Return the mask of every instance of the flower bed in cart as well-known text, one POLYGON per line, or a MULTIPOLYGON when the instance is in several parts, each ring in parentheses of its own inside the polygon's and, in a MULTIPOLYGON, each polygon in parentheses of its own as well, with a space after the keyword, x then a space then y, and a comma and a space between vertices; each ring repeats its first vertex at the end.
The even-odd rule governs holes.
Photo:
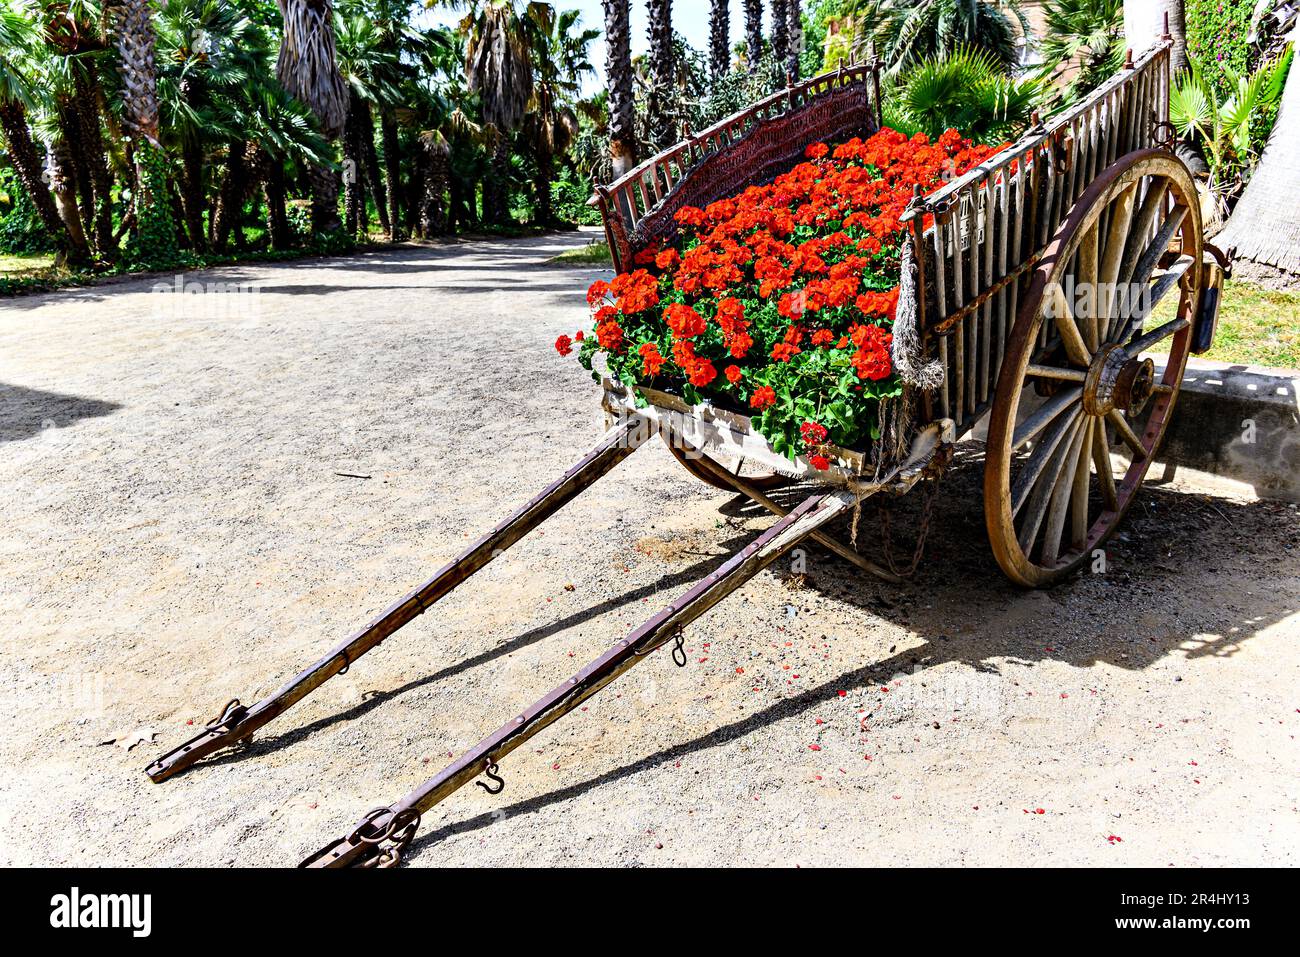
POLYGON ((898 221, 918 186, 926 193, 991 156, 997 148, 974 145, 951 129, 934 141, 885 129, 864 140, 808 146, 806 160, 768 185, 754 186, 702 209, 687 206, 677 212, 678 235, 671 245, 639 251, 633 271, 591 285, 588 296, 595 322, 594 332, 559 337, 555 346, 563 356, 575 351, 587 370, 601 354, 610 376, 630 387, 644 386, 678 395, 692 406, 705 402, 745 412, 775 451, 791 459, 804 455, 815 469, 828 469, 830 447, 861 450, 880 437, 881 403, 903 391, 891 360, 892 328, 899 289, 899 256, 905 228, 898 221))

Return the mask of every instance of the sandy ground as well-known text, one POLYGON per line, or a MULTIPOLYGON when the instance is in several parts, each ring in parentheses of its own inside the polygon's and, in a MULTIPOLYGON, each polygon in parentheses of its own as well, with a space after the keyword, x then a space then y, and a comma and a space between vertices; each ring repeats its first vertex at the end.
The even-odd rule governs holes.
MULTIPOLYGON (((392 801, 597 653, 769 523, 768 517, 692 480, 660 446, 644 450, 436 609, 265 729, 253 745, 154 786, 141 769, 237 696, 250 704, 401 594, 557 474, 601 432, 594 384, 550 344, 582 323, 588 272, 543 266, 573 236, 408 248, 351 258, 200 273, 192 281, 260 284, 260 292, 187 297, 150 291, 157 278, 0 303, 0 702, 0 826, 5 864, 291 865, 341 833, 369 808, 392 801)), ((1021 593, 1002 581, 987 551, 979 505, 979 458, 969 453, 944 487, 926 565, 907 587, 879 586, 813 547, 804 581, 782 566, 761 575, 688 631, 689 666, 678 670, 663 651, 505 761, 500 798, 468 787, 428 814, 411 864, 1130 865, 1300 864, 1300 517, 1294 507, 1153 488, 1113 547, 1107 568, 1046 593, 1021 593)), ((900 552, 921 504, 917 494, 896 504, 900 552)), ((862 544, 874 551, 879 520, 866 509, 862 544)))

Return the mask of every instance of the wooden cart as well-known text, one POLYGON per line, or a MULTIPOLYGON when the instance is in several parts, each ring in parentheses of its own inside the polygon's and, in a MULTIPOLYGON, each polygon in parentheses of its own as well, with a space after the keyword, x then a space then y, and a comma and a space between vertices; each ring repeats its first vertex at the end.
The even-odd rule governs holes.
MULTIPOLYGON (((987 427, 984 508, 993 554, 1008 577, 1025 586, 1049 585, 1078 568, 1107 540, 1134 499, 1170 420, 1188 353, 1207 349, 1213 337, 1223 273, 1221 258, 1203 242, 1198 198, 1188 169, 1170 152, 1168 39, 1125 68, 1082 103, 932 194, 917 197, 908 211, 898 323, 914 323, 908 335, 895 328, 895 367, 904 372, 905 389, 877 449, 832 449, 830 470, 777 455, 739 409, 687 405, 673 394, 604 383, 609 430, 596 446, 556 481, 419 587, 268 697, 249 707, 233 700, 201 733, 147 767, 151 779, 161 781, 226 747, 247 742, 255 732, 430 607, 653 437, 662 437, 687 470, 708 483, 746 496, 780 516, 768 530, 561 685, 528 707, 409 795, 368 813, 354 828, 304 861, 306 867, 392 866, 411 843, 424 812, 473 780, 491 794, 501 791, 500 760, 666 643, 684 666, 683 628, 803 540, 812 538, 870 574, 896 581, 896 576, 829 533, 828 526, 871 495, 903 492, 942 469, 958 436, 987 427), (788 509, 767 494, 776 485, 806 481, 803 501, 788 509), (1178 298, 1171 316, 1147 330, 1147 316, 1167 294, 1178 298), (1161 373, 1144 353, 1156 347, 1168 350, 1161 373)), ((843 69, 788 88, 674 147, 597 192, 616 268, 626 270, 638 250, 672 237, 677 209, 706 204, 777 176, 799 161, 807 144, 873 134, 881 125, 878 65, 843 69)))

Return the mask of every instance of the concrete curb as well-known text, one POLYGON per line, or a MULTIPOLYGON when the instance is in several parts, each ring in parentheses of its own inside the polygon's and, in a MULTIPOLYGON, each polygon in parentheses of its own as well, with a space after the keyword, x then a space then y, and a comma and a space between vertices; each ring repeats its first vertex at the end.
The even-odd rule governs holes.
MULTIPOLYGON (((1173 481, 1182 470, 1192 471, 1192 480, 1266 498, 1300 503, 1300 370, 1273 369, 1191 359, 1188 363, 1175 413, 1159 460, 1165 465, 1165 481, 1173 481)), ((1164 356, 1151 356, 1162 371, 1164 356)))

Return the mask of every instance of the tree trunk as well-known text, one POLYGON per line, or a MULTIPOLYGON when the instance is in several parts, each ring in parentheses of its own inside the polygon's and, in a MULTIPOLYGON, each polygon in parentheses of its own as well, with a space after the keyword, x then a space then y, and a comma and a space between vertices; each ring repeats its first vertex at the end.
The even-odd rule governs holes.
POLYGON ((61 143, 49 146, 47 171, 50 181, 50 190, 53 195, 58 212, 68 238, 68 260, 74 266, 85 266, 91 262, 92 257, 83 227, 78 206, 71 159, 66 145, 61 143))
POLYGON ((509 137, 498 132, 493 149, 490 172, 485 181, 483 205, 483 219, 491 225, 505 225, 509 219, 509 192, 508 183, 511 154, 509 137))
POLYGON ((186 210, 175 182, 170 180, 167 185, 168 193, 167 199, 170 207, 172 220, 177 226, 176 244, 179 249, 193 249, 195 244, 190 235, 186 223, 186 210))
POLYGON ((748 68, 752 71, 762 56, 763 48, 763 31, 762 27, 763 9, 763 0, 744 0, 744 5, 746 20, 746 39, 748 68))
POLYGON ((665 149, 676 141, 676 125, 667 105, 676 101, 674 85, 674 64, 672 44, 672 0, 647 0, 650 75, 652 88, 648 98, 648 120, 651 140, 657 150, 665 149))
POLYGON ((344 212, 343 227, 348 236, 356 236, 358 225, 365 213, 362 209, 363 197, 363 177, 362 110, 359 106, 359 96, 352 90, 352 102, 342 135, 344 212))
POLYGON ((800 77, 800 62, 802 50, 802 23, 801 4, 800 0, 787 0, 787 36, 786 40, 788 48, 785 69, 788 80, 798 81, 800 77))
POLYGON ((78 199, 79 217, 83 228, 93 224, 95 213, 94 191, 88 162, 86 158, 87 148, 81 124, 81 117, 71 96, 63 95, 58 97, 56 114, 68 163, 67 172, 71 174, 74 192, 78 199))
POLYGON ((440 235, 447 231, 448 221, 446 198, 449 179, 449 158, 445 148, 437 144, 426 146, 427 160, 424 181, 420 226, 424 237, 440 235))
POLYGON ((337 232, 342 226, 338 211, 339 175, 327 167, 310 164, 308 171, 311 199, 311 214, 313 231, 317 233, 337 232))
POLYGON ((404 194, 405 217, 404 222, 407 235, 424 235, 421 226, 422 207, 427 173, 426 164, 418 155, 412 158, 411 174, 406 183, 404 194))
POLYGON ((107 152, 100 125, 99 103, 101 98, 98 82, 98 73, 93 63, 87 63, 73 74, 77 92, 75 104, 81 118, 82 131, 85 138, 86 156, 95 195, 95 246, 100 257, 113 258, 116 253, 113 236, 112 209, 112 191, 113 179, 108 167, 107 152))
POLYGON ((1183 0, 1124 0, 1124 20, 1126 43, 1136 57, 1155 43, 1168 31, 1173 40, 1170 65, 1174 76, 1188 68, 1184 4, 1183 0))
POLYGON ((475 191, 474 183, 455 176, 450 176, 448 184, 448 230, 454 232, 465 226, 473 224, 472 210, 466 203, 472 204, 475 191))
POLYGON ((271 156, 264 185, 264 193, 268 218, 268 229, 272 250, 288 250, 293 245, 293 237, 288 221, 286 207, 286 188, 283 161, 271 156))
POLYGON ((205 195, 203 171, 203 151, 201 143, 195 138, 183 143, 182 150, 183 175, 181 195, 184 220, 193 248, 203 252, 207 245, 204 230, 205 195))
POLYGON ((715 83, 730 72, 731 61, 730 48, 730 0, 711 0, 710 23, 710 63, 711 75, 715 83))
POLYGON ((552 194, 552 183, 554 179, 553 157, 549 155, 538 155, 536 161, 538 171, 535 186, 539 223, 546 228, 553 225, 555 220, 553 211, 552 194))
POLYGON ((16 101, 0 101, 0 126, 3 130, 9 153, 20 181, 34 205, 47 230, 66 245, 66 233, 53 197, 45 180, 43 167, 28 127, 24 108, 16 101))
POLYGON ((375 131, 371 106, 354 93, 352 109, 358 112, 357 133, 359 140, 359 161, 364 162, 366 184, 377 208, 377 213, 383 230, 391 239, 392 229, 385 186, 380 173, 380 166, 378 154, 375 144, 375 131))
MULTIPOLYGON (((1257 167, 1223 231, 1213 238, 1214 243, 1225 250, 1235 246, 1234 270, 1237 275, 1276 287, 1300 289, 1300 176, 1300 70, 1293 66, 1288 77, 1277 120, 1257 167)), ((1300 39, 1294 32, 1291 39, 1300 39)))
MULTIPOLYGON (((381 111, 381 133, 384 152, 384 162, 387 185, 388 213, 387 219, 390 221, 389 238, 394 241, 402 239, 400 199, 401 185, 401 151, 396 120, 388 110, 381 111)), ((375 201, 379 202, 378 193, 375 201)))
POLYGON ((618 177, 630 170, 637 162, 634 103, 633 78, 630 49, 629 0, 602 0, 605 18, 606 48, 606 75, 608 80, 609 144, 614 177, 618 177))
POLYGON ((788 60, 790 50, 789 35, 789 12, 790 0, 772 0, 771 11, 771 44, 777 72, 785 70, 788 60))
POLYGON ((233 228, 236 232, 236 243, 240 248, 243 244, 242 228, 239 222, 242 210, 242 201, 245 191, 246 174, 245 165, 245 144, 240 141, 233 141, 227 146, 226 171, 216 210, 213 244, 217 250, 225 250, 233 228))

